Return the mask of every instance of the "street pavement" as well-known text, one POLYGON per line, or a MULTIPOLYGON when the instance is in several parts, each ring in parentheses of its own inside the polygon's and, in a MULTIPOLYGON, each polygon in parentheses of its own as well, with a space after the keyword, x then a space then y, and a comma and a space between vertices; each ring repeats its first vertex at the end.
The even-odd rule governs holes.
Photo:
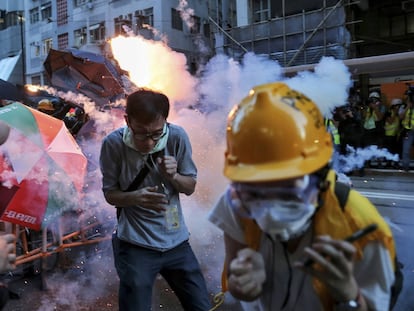
MULTIPOLYGON (((99 244, 73 248, 59 254, 56 267, 41 278, 39 273, 32 275, 17 275, 10 279, 9 284, 10 289, 21 298, 10 300, 5 309, 9 311, 50 311, 54 310, 75 311, 95 311, 118 310, 117 297, 118 278, 113 268, 110 240, 99 244)), ((389 222, 395 236, 399 260, 403 263, 404 286, 394 311, 414 311, 414 296, 411 291, 414 286, 414 191, 414 173, 408 173, 396 170, 367 169, 364 176, 354 175, 350 176, 353 187, 360 191, 375 204, 380 212, 389 222)), ((191 242, 201 264, 209 290, 212 296, 220 290, 220 276, 223 258, 223 249, 221 233, 204 224, 189 229, 193 232, 191 242), (198 227, 205 227, 204 232, 198 227)), ((153 298, 153 310, 177 311, 182 310, 177 299, 163 279, 159 278, 155 283, 153 298)), ((218 310, 229 311, 237 311, 241 308, 228 293, 225 302, 218 310)), ((198 216, 192 215, 193 218, 204 218, 206 215, 198 216)))

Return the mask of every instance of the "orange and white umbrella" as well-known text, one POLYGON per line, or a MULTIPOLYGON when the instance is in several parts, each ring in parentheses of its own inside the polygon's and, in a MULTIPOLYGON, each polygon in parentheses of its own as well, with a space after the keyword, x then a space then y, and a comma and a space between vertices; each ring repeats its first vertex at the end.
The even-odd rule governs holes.
POLYGON ((73 137, 66 128, 64 122, 20 103, 14 103, 0 108, 0 119, 9 125, 11 129, 8 140, 0 148, 1 153, 0 164, 0 210, 1 220, 18 224, 36 230, 44 228, 65 210, 76 208, 81 199, 84 179, 86 172, 87 160, 73 137))

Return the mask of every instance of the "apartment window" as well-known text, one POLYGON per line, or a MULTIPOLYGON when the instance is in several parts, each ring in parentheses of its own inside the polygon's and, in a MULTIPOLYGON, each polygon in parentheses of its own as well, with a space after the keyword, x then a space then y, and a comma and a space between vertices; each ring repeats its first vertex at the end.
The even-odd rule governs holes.
POLYGON ((252 8, 253 22, 258 22, 265 21, 270 19, 270 9, 271 5, 270 0, 252 0, 252 8))
POLYGON ((39 22, 39 8, 37 7, 32 9, 29 12, 30 18, 30 22, 31 24, 35 24, 35 23, 39 22))
POLYGON ((92 43, 100 43, 100 42, 105 40, 105 28, 104 23, 99 23, 101 24, 96 24, 89 27, 90 41, 92 43))
POLYGON ((40 7, 41 15, 41 17, 42 21, 50 19, 52 16, 52 9, 51 2, 48 2, 44 4, 40 7))
POLYGON ((68 46, 68 33, 66 33, 58 35, 58 48, 59 50, 63 50, 67 48, 68 46))
POLYGON ((67 0, 57 0, 57 25, 59 26, 64 25, 68 23, 68 15, 67 0))
POLYGON ((142 10, 138 10, 134 12, 136 13, 134 14, 136 18, 138 28, 141 29, 143 25, 148 25, 152 27, 154 26, 154 22, 153 7, 142 10))
POLYGON ((115 36, 116 35, 125 34, 125 31, 123 27, 124 25, 131 29, 132 29, 132 14, 127 14, 129 15, 121 15, 118 17, 114 19, 115 36))
POLYGON ((182 31, 183 29, 183 22, 180 15, 179 11, 175 10, 177 9, 172 8, 171 10, 172 24, 172 28, 178 30, 182 31))
POLYGON ((47 55, 49 53, 50 49, 54 48, 53 47, 53 40, 52 38, 48 38, 43 40, 43 55, 47 55))
POLYGON ((76 47, 80 47, 85 44, 86 44, 86 27, 83 27, 83 28, 75 30, 74 33, 74 44, 76 47))
POLYGON ((30 43, 31 50, 30 48, 31 53, 31 57, 39 57, 41 54, 41 46, 39 42, 37 41, 33 42, 30 43))
POLYGON ((87 3, 89 1, 87 0, 74 0, 74 6, 77 7, 81 6, 87 3))
POLYGON ((200 17, 196 16, 191 16, 191 20, 190 18, 191 23, 190 27, 190 31, 192 34, 196 34, 200 33, 201 24, 201 20, 200 17))

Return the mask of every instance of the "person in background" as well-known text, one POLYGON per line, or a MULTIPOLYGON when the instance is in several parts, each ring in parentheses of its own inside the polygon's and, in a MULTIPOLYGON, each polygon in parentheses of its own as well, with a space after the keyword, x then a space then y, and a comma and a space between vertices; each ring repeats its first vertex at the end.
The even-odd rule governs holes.
POLYGON ((328 131, 331 135, 333 143, 334 151, 332 162, 333 162, 333 167, 337 168, 338 164, 338 161, 341 150, 340 133, 339 135, 338 127, 340 119, 340 115, 339 111, 340 107, 335 108, 335 109, 331 118, 325 117, 324 120, 325 125, 328 131))
POLYGON ((126 100, 126 113, 125 118, 127 126, 117 129, 104 138, 101 149, 100 166, 102 172, 103 192, 108 203, 117 207, 119 212, 117 233, 113 240, 115 265, 120 279, 119 292, 119 311, 151 311, 152 292, 157 273, 163 276, 179 299, 184 309, 190 311, 205 311, 211 309, 207 288, 198 262, 189 243, 189 232, 185 224, 179 196, 180 192, 190 196, 195 191, 197 170, 192 158, 192 150, 188 135, 182 127, 167 122, 170 107, 168 98, 163 93, 142 89, 129 95, 126 100), (141 174, 146 169, 146 175, 141 174), (141 179, 139 183, 134 181, 141 179))
MULTIPOLYGON (((341 148, 341 154, 345 156, 349 155, 350 150, 347 148, 351 147, 355 149, 363 147, 363 139, 364 129, 360 120, 355 117, 354 111, 352 107, 346 105, 339 108, 339 112, 340 118, 338 127, 338 131, 340 136, 341 148)), ((365 173, 364 166, 358 168, 358 174, 363 177, 365 173)), ((354 172, 345 172, 351 174, 354 172)))
MULTIPOLYGON (((363 147, 376 146, 380 149, 383 145, 384 131, 384 125, 383 121, 386 110, 385 106, 381 103, 380 94, 377 92, 371 92, 367 100, 367 106, 364 111, 362 120, 364 129, 363 140, 363 147)), ((367 161, 368 166, 372 161, 367 161)))
POLYGON ((383 129, 381 125, 381 122, 383 119, 385 111, 384 107, 381 102, 379 92, 371 92, 367 100, 367 106, 364 112, 363 119, 363 126, 365 130, 364 137, 364 146, 375 145, 379 147, 381 146, 382 138, 382 133, 383 129))
POLYGON ((41 99, 38 103, 37 109, 40 111, 49 115, 53 115, 54 111, 55 113, 55 108, 53 103, 51 100, 47 99, 41 99))
POLYGON ((410 169, 411 151, 414 140, 414 115, 413 110, 414 110, 413 106, 414 100, 414 86, 409 86, 406 92, 407 97, 405 105, 400 108, 399 115, 401 120, 402 130, 402 167, 404 171, 409 171, 410 169))
POLYGON ((329 168, 333 148, 330 134, 326 130, 320 110, 310 99, 283 83, 271 83, 254 87, 247 97, 232 109, 228 117, 224 175, 230 180, 230 184, 209 214, 209 220, 224 231, 225 259, 222 286, 241 302, 244 310, 263 310, 268 311, 291 310, 365 310, 388 311, 391 298, 391 287, 394 282, 395 243, 390 228, 369 200, 350 187, 344 208, 335 194, 337 185, 334 171, 329 168), (351 244, 343 239, 370 224, 376 224, 378 229, 351 244))
MULTIPOLYGON (((400 155, 400 151, 399 144, 400 124, 399 109, 402 104, 402 100, 398 98, 391 99, 391 101, 389 110, 385 113, 384 134, 385 132, 384 139, 384 147, 391 153, 400 155)), ((398 167, 398 162, 394 161, 388 161, 388 166, 398 167)))

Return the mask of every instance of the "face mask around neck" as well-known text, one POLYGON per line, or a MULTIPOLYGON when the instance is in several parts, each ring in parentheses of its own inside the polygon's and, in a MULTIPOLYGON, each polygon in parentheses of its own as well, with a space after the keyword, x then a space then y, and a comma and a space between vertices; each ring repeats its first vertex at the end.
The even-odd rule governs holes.
MULTIPOLYGON (((152 154, 157 152, 165 148, 167 144, 169 133, 169 128, 167 124, 164 124, 163 133, 165 133, 161 139, 157 141, 156 146, 155 144, 154 148, 149 152, 145 154, 152 154)), ((140 152, 136 147, 133 139, 133 135, 132 132, 128 126, 127 125, 124 129, 123 136, 123 142, 129 147, 139 152, 140 152)))

